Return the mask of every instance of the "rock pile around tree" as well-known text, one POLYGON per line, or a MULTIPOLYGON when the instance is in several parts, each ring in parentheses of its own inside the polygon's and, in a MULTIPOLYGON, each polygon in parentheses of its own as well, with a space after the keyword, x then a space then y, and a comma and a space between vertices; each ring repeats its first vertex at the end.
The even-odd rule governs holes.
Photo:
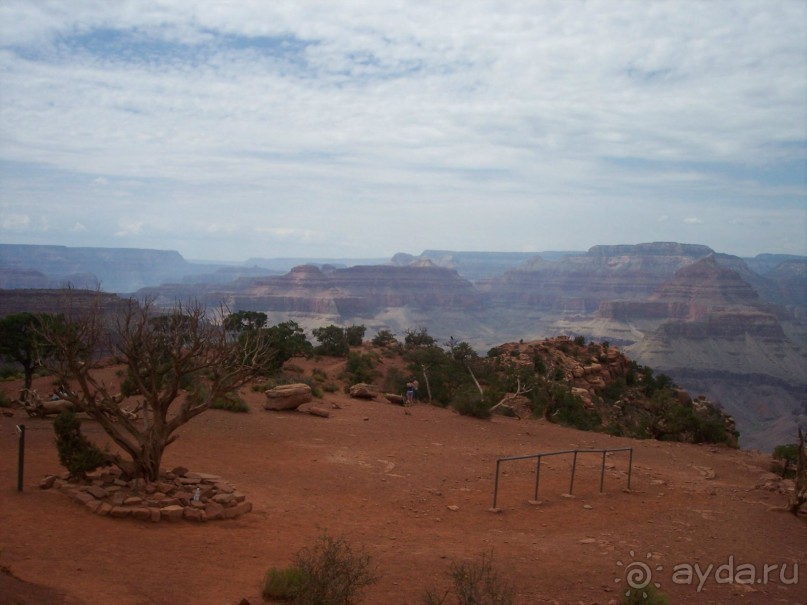
POLYGON ((39 485, 43 489, 56 488, 81 503, 96 514, 117 518, 131 517, 139 520, 155 522, 187 520, 201 522, 235 518, 252 510, 252 504, 230 484, 216 475, 192 472, 182 466, 167 472, 163 472, 157 482, 147 482, 141 479, 126 481, 122 479, 120 470, 111 466, 89 473, 84 481, 70 480, 68 474, 46 476, 39 485))

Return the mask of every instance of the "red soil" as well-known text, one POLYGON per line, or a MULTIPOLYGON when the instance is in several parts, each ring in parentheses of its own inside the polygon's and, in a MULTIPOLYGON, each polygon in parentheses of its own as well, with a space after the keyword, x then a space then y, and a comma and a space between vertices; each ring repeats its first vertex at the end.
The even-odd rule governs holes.
MULTIPOLYGON (((767 456, 718 447, 638 441, 567 429, 540 421, 498 417, 484 422, 420 403, 407 411, 389 403, 352 400, 341 394, 326 395, 320 404, 338 403, 329 420, 300 413, 269 413, 262 409, 263 394, 242 390, 253 411, 244 415, 212 410, 191 421, 165 455, 164 467, 183 465, 192 470, 220 474, 253 502, 253 512, 233 521, 157 523, 97 516, 56 490, 39 490, 38 483, 47 474, 60 472, 51 420, 29 418, 17 409, 13 418, 0 417, 0 565, 14 574, 0 573, 0 604, 228 604, 246 597, 254 605, 260 602, 261 582, 268 567, 289 565, 293 554, 325 532, 367 549, 382 579, 365 594, 365 604, 408 605, 419 602, 426 589, 446 586, 450 561, 477 561, 482 553, 492 551, 495 565, 515 584, 520 604, 617 602, 626 588, 626 566, 635 561, 646 562, 672 603, 807 603, 807 524, 790 514, 768 510, 785 503, 784 495, 753 489, 759 474, 767 470, 767 456), (496 457, 565 449, 634 446, 633 491, 626 492, 627 455, 609 455, 604 494, 599 494, 599 456, 581 456, 572 499, 561 495, 568 490, 570 457, 549 458, 541 467, 541 505, 530 504, 534 483, 534 462, 504 463, 499 496, 500 513, 491 512, 496 457), (733 565, 754 564, 760 580, 763 564, 788 564, 784 580, 792 579, 796 562, 801 575, 797 584, 783 584, 777 570, 765 584, 717 583, 713 571, 702 587, 674 583, 672 569, 678 564, 723 565, 733 556, 733 565), (24 492, 16 492, 18 438, 14 427, 21 422, 27 426, 24 492), (717 476, 709 481, 697 467, 713 469, 717 476)), ((83 423, 84 433, 103 444, 106 435, 89 419, 83 423)), ((13 396, 20 385, 11 381, 0 388, 13 396)), ((50 392, 49 379, 39 379, 39 392, 50 392)))

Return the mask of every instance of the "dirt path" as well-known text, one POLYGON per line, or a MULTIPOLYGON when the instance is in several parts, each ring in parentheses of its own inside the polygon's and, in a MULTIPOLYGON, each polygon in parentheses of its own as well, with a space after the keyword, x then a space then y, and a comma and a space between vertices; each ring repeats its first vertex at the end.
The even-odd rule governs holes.
MULTIPOLYGON (((98 517, 54 490, 40 490, 37 483, 46 474, 60 471, 49 420, 0 417, 0 563, 21 581, 0 573, 0 603, 43 603, 33 590, 51 590, 49 602, 76 603, 228 605, 245 597, 257 604, 263 575, 270 566, 286 566, 295 552, 326 532, 367 548, 382 577, 364 601, 371 605, 412 605, 429 588, 444 586, 451 560, 472 560, 491 550, 496 564, 515 582, 519 604, 616 602, 626 585, 625 570, 631 563, 646 562, 672 603, 807 603, 807 525, 787 514, 767 510, 785 502, 782 495, 752 489, 766 462, 760 455, 719 448, 631 440, 571 430, 538 421, 501 418, 483 422, 422 404, 407 413, 390 403, 353 401, 338 393, 324 398, 341 406, 328 420, 298 413, 272 413, 261 410, 262 395, 243 391, 253 410, 249 415, 210 411, 183 428, 180 439, 167 450, 164 466, 184 465, 194 470, 220 474, 249 496, 254 512, 235 520, 198 525, 187 522, 158 524, 98 517), (561 496, 568 490, 570 458, 554 458, 541 465, 541 505, 530 504, 535 477, 533 463, 507 463, 501 478, 498 514, 490 512, 496 457, 560 449, 634 446, 633 492, 625 493, 627 456, 609 455, 605 495, 599 494, 599 457, 581 457, 573 499, 561 496), (793 563, 800 564, 798 584, 782 583, 778 569, 765 584, 717 583, 713 571, 699 591, 697 575, 691 585, 673 582, 674 565, 723 566, 732 556, 734 565, 753 564, 761 577, 763 564, 788 564, 784 580, 793 578, 793 563), (16 492, 17 438, 14 425, 22 421, 28 426, 24 492, 16 492)), ((84 432, 103 443, 104 434, 88 420, 84 432)))

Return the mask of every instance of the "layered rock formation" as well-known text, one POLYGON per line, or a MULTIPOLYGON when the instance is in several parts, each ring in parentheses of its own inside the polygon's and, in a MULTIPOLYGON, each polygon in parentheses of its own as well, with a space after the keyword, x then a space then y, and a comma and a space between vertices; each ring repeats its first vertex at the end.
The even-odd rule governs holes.
MULTIPOLYGON (((359 266, 343 269, 306 265, 293 268, 287 275, 254 279, 243 279, 224 287, 205 289, 200 296, 209 304, 224 301, 230 309, 279 313, 335 316, 339 318, 369 318, 389 307, 407 307, 420 310, 438 308, 469 309, 480 304, 480 297, 470 282, 459 277, 456 271, 436 266, 359 266)), ((159 295, 159 299, 168 302, 195 293, 199 296, 199 289, 192 286, 174 286, 141 290, 140 295, 159 295)))
POLYGON ((104 312, 112 313, 121 308, 125 301, 114 294, 84 290, 73 290, 68 293, 64 290, 42 289, 16 289, 14 290, 0 290, 0 317, 22 312, 45 313, 63 313, 69 308, 74 310, 89 309, 98 304, 104 312))
POLYGON ((643 300, 655 292, 659 286, 674 275, 677 270, 713 253, 709 247, 671 243, 654 243, 634 246, 594 246, 586 254, 566 256, 556 261, 534 258, 523 266, 480 284, 480 288, 488 293, 493 304, 530 306, 545 311, 586 314, 595 312, 603 302, 611 300, 643 300))
POLYGON ((807 357, 803 348, 788 338, 779 319, 792 320, 794 316, 787 308, 769 303, 736 271, 720 264, 713 255, 677 272, 674 278, 664 284, 646 302, 608 303, 601 306, 600 312, 605 316, 624 322, 653 318, 658 320, 657 327, 629 348, 631 354, 644 363, 665 371, 689 388, 701 390, 720 400, 737 419, 742 431, 744 445, 768 448, 772 444, 788 440, 787 432, 794 434, 800 417, 798 410, 805 405, 804 393, 807 388, 807 357), (772 387, 779 389, 779 402, 773 406, 777 410, 776 419, 766 419, 762 409, 771 407, 768 401, 772 387), (732 384, 746 384, 741 391, 730 388, 732 384))

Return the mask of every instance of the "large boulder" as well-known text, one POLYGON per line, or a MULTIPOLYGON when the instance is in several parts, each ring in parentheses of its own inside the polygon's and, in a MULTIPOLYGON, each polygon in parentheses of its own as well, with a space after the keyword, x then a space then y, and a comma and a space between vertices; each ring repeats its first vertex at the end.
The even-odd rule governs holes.
POLYGON ((313 397, 311 388, 306 384, 298 383, 281 385, 266 391, 265 393, 267 400, 264 404, 264 408, 268 410, 292 410, 297 408, 301 405, 312 401, 313 397))
POLYGON ((378 391, 377 387, 371 384, 361 383, 357 383, 350 387, 349 393, 352 398, 367 399, 375 399, 378 395, 378 391))
POLYGON ((399 405, 404 405, 405 401, 403 396, 398 394, 389 393, 385 393, 384 396, 389 402, 399 405))

